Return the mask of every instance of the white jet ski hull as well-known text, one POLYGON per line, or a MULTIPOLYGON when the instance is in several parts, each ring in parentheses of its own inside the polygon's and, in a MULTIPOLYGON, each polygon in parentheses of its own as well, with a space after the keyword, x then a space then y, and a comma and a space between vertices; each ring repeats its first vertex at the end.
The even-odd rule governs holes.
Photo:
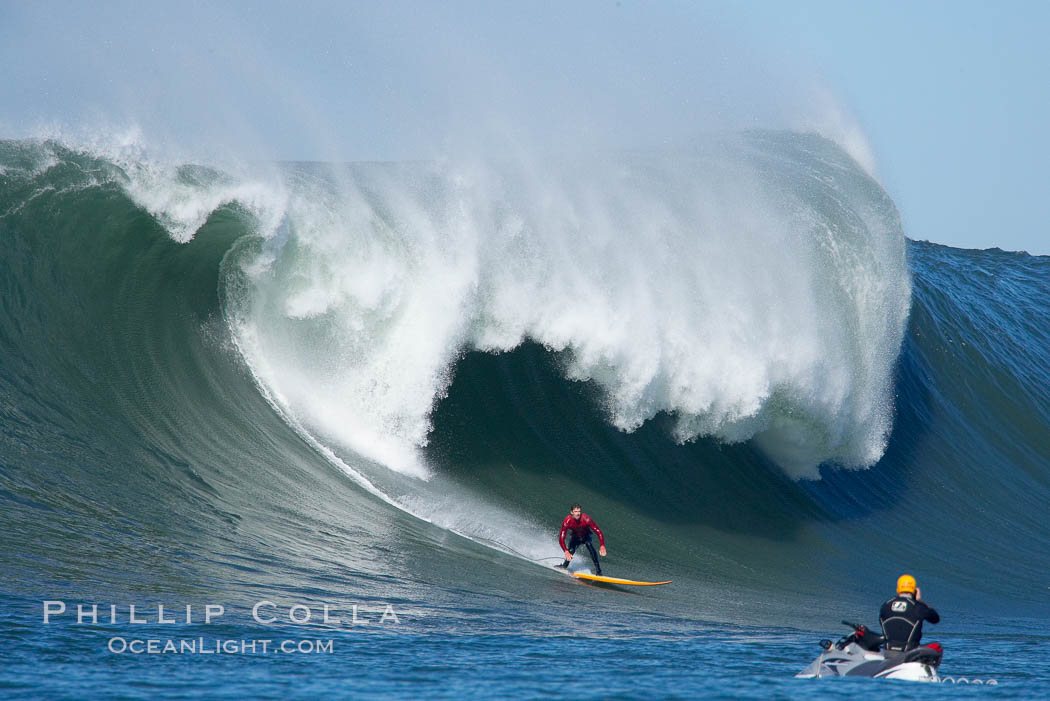
POLYGON ((795 676, 801 678, 817 678, 847 676, 859 676, 925 682, 940 682, 936 666, 919 662, 903 662, 892 664, 893 657, 888 659, 884 653, 864 650, 855 643, 850 643, 840 650, 836 649, 824 652, 813 662, 795 676))

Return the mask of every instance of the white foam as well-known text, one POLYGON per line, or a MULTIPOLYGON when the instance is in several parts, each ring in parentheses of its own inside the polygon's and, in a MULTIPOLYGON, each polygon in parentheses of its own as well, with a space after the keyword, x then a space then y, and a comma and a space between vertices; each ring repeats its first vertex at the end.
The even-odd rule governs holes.
POLYGON ((72 132, 53 126, 38 131, 38 138, 54 140, 70 148, 107 161, 118 167, 125 178, 121 183, 130 198, 154 217, 176 241, 183 243, 190 241, 212 213, 223 206, 235 204, 247 211, 254 219, 261 235, 271 236, 284 217, 286 198, 283 184, 270 166, 250 165, 223 158, 222 170, 198 166, 187 167, 188 158, 179 152, 159 153, 156 148, 148 148, 146 139, 139 127, 132 125, 119 129, 102 129, 72 132))
POLYGON ((252 288, 238 317, 259 338, 258 352, 273 370, 268 376, 297 417, 324 437, 409 475, 428 476, 418 450, 426 444, 430 412, 446 391, 455 360, 464 350, 506 351, 529 339, 568 354, 567 377, 598 382, 604 391, 609 422, 630 432, 662 410, 675 413, 677 441, 709 435, 733 442, 752 438, 791 475, 813 477, 820 461, 868 466, 881 456, 892 417, 890 378, 907 314, 910 291, 902 237, 893 207, 849 179, 826 188, 841 209, 831 214, 814 210, 792 183, 758 173, 738 150, 715 150, 708 153, 649 159, 597 159, 585 163, 476 165, 366 174, 317 182, 291 196, 285 230, 249 267, 252 288))

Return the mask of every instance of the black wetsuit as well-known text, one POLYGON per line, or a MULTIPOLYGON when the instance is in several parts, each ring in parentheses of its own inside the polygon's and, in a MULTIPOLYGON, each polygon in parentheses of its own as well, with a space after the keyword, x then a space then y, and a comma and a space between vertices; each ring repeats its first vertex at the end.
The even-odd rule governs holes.
MULTIPOLYGON (((576 549, 581 545, 586 545, 594 565, 596 575, 602 575, 598 554, 593 546, 591 534, 588 532, 585 537, 581 539, 574 532, 570 537, 567 549, 569 552, 575 554, 576 549)), ((568 561, 565 561, 564 565, 567 566, 568 561)))
POLYGON ((935 624, 940 621, 939 613, 922 601, 916 601, 912 595, 903 594, 886 601, 882 606, 880 612, 880 621, 886 641, 885 646, 888 651, 906 651, 918 647, 922 636, 923 620, 935 624))

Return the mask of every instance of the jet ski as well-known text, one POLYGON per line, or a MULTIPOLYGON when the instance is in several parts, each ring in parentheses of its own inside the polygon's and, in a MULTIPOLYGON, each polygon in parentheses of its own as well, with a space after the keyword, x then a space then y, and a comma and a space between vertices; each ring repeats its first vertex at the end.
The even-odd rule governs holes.
POLYGON ((834 644, 829 640, 824 640, 819 644, 824 650, 817 659, 795 676, 800 678, 843 677, 868 677, 930 682, 941 682, 938 670, 944 650, 938 642, 906 651, 893 651, 882 648, 886 638, 869 630, 866 626, 842 621, 853 630, 834 644))

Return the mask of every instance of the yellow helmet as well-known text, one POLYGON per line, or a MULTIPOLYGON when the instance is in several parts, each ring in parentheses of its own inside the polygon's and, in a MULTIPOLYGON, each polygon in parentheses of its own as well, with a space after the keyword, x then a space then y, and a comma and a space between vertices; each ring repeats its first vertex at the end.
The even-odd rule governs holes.
POLYGON ((914 594, 917 586, 915 578, 911 575, 907 574, 902 574, 897 581, 897 594, 909 593, 914 594))

